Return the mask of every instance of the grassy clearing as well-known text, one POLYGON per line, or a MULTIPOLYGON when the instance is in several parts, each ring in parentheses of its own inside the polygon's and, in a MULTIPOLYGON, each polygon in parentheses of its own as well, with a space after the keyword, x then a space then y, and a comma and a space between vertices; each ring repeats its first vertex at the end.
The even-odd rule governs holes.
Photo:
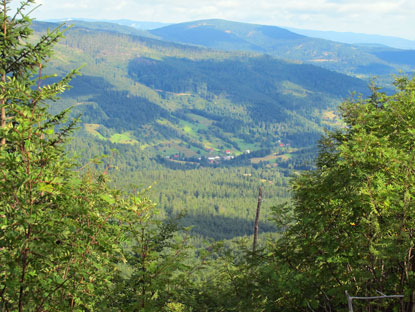
POLYGON ((208 127, 198 123, 194 124, 191 123, 183 120, 181 120, 179 124, 179 126, 185 133, 194 137, 200 136, 199 135, 197 132, 199 130, 207 130, 208 128, 208 127))
POLYGON ((335 111, 331 111, 325 110, 327 111, 323 111, 323 119, 327 120, 331 120, 332 121, 337 119, 337 115, 333 112, 335 111))
POLYGON ((257 164, 261 162, 275 162, 277 159, 288 160, 292 157, 291 154, 284 154, 278 155, 274 153, 263 157, 252 158, 251 161, 252 164, 257 164))
POLYGON ((105 140, 105 137, 104 137, 97 131, 100 126, 99 124, 84 124, 84 127, 86 131, 90 134, 99 138, 100 139, 105 140))
POLYGON ((131 139, 130 133, 126 132, 119 134, 113 134, 110 139, 111 142, 113 143, 124 144, 128 144, 132 145, 134 144, 138 144, 138 141, 132 138, 131 139))
POLYGON ((284 94, 291 95, 298 97, 305 97, 312 92, 309 91, 300 86, 289 81, 284 81, 282 84, 283 88, 282 91, 284 94))
POLYGON ((345 124, 343 122, 338 115, 336 115, 334 111, 325 110, 327 111, 323 111, 322 118, 322 124, 323 124, 334 127, 341 127, 345 124))
MULTIPOLYGON (((113 134, 109 139, 112 143, 127 144, 138 144, 138 141, 132 138, 130 134, 131 133, 126 132, 125 133, 119 134, 113 134)), ((103 140, 107 140, 105 137, 100 134, 97 130, 99 129, 100 125, 98 124, 84 124, 84 127, 87 132, 92 135, 98 137, 98 138, 103 140)))
POLYGON ((140 146, 140 150, 142 150, 142 151, 152 146, 148 144, 143 144, 141 145, 140 146))
POLYGON ((238 155, 242 154, 247 150, 253 151, 259 149, 260 147, 255 144, 245 142, 245 141, 239 138, 233 137, 232 140, 233 141, 237 144, 239 148, 239 152, 236 152, 235 150, 235 154, 238 155))
POLYGON ((184 132, 191 135, 195 135, 195 133, 193 129, 191 129, 193 128, 187 125, 186 124, 183 128, 184 132))
POLYGON ((186 157, 192 157, 198 155, 196 150, 192 147, 188 148, 180 145, 175 142, 165 142, 158 144, 155 148, 158 153, 164 156, 169 156, 178 154, 182 154, 186 157))

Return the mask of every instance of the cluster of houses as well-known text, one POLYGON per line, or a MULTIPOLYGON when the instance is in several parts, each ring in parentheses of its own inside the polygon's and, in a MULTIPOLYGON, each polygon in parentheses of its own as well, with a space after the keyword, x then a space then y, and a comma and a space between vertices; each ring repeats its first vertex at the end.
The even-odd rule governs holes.
POLYGON ((279 147, 285 147, 285 146, 289 147, 291 145, 287 143, 288 144, 284 144, 281 140, 278 140, 279 145, 278 143, 279 147))
MULTIPOLYGON (((231 155, 231 151, 228 149, 226 150, 225 151, 225 155, 223 156, 217 156, 219 155, 212 156, 208 156, 207 159, 210 163, 218 162, 222 160, 230 160, 235 158, 233 157, 235 156, 231 155)), ((212 148, 208 148, 207 150, 209 153, 213 153, 214 151, 214 149, 212 148)), ((197 158, 200 160, 202 160, 202 157, 197 158)))
MULTIPOLYGON (((207 158, 210 163, 212 163, 216 161, 225 160, 229 160, 234 159, 234 156, 232 155, 227 155, 223 156, 215 156, 209 157, 207 158)), ((198 159, 201 160, 201 158, 198 159)))
MULTIPOLYGON (((225 155, 223 156, 211 156, 207 157, 207 160, 211 163, 218 162, 222 160, 231 160, 235 158, 235 156, 231 155, 231 151, 228 149, 226 150, 225 151, 225 155)), ((214 152, 214 149, 212 148, 206 150, 211 153, 214 152)), ((250 154, 251 151, 249 150, 245 150, 245 154, 250 154)), ((202 160, 201 156, 198 160, 202 160)))
MULTIPOLYGON (((166 159, 174 160, 191 161, 193 162, 198 161, 206 161, 206 160, 211 163, 219 162, 224 160, 226 161, 234 159, 235 157, 236 156, 232 155, 231 150, 227 149, 224 151, 224 155, 217 155, 222 153, 218 152, 217 152, 212 148, 206 148, 206 152, 208 152, 208 156, 201 156, 196 158, 192 157, 191 158, 187 158, 178 154, 171 155, 169 156, 165 156, 166 159)), ((287 147, 291 145, 289 144, 285 144, 279 140, 278 142, 280 147, 287 147)), ((246 149, 243 154, 250 154, 251 150, 250 149, 246 149)))
MULTIPOLYGON (((197 158, 198 161, 203 161, 207 160, 208 162, 213 163, 222 161, 226 161, 234 159, 236 157, 233 155, 231 155, 231 150, 225 150, 225 155, 214 155, 202 157, 202 156, 197 158)), ((179 154, 175 154, 170 156, 166 156, 165 158, 173 160, 178 160, 182 159, 180 156, 179 154)), ((215 152, 213 148, 209 148, 205 150, 210 153, 208 154, 212 154, 215 152)), ((246 150, 245 153, 249 154, 251 150, 246 150)), ((195 162, 196 159, 191 160, 195 162)), ((183 159, 184 160, 190 160, 188 159, 183 159)))

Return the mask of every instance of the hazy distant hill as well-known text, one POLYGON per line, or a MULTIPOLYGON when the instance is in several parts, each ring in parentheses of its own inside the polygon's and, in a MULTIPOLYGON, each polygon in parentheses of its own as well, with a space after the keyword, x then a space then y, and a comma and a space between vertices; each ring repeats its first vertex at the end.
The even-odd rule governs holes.
POLYGON ((218 49, 231 51, 242 50, 258 52, 270 54, 283 59, 298 60, 345 73, 360 75, 390 75, 400 70, 408 71, 413 70, 411 61, 403 63, 392 58, 386 60, 375 53, 373 45, 370 50, 358 46, 303 36, 279 27, 234 22, 222 20, 203 20, 171 25, 149 31, 153 34, 164 40, 193 44, 218 49))
POLYGON ((324 31, 310 30, 294 28, 286 28, 291 31, 305 36, 318 38, 351 44, 364 44, 381 45, 388 46, 393 48, 402 49, 415 49, 415 40, 409 40, 397 37, 366 34, 347 32, 324 31))
MULTIPOLYGON (((377 43, 361 43, 354 45, 304 36, 279 27, 233 22, 222 20, 206 20, 168 25, 163 27, 146 31, 142 28, 151 28, 167 24, 151 22, 138 22, 127 20, 108 21, 86 20, 66 20, 66 23, 89 29, 111 31, 138 36, 157 38, 167 41, 177 42, 228 51, 249 51, 257 53, 267 53, 282 59, 294 60, 313 64, 343 73, 355 75, 362 78, 370 79, 374 76, 387 85, 391 80, 392 75, 401 71, 410 73, 415 71, 415 67, 410 56, 412 52, 406 52, 377 43)), ((365 38, 380 39, 388 40, 400 39, 378 36, 367 37, 353 34, 352 38, 357 38, 363 42, 365 38)), ((407 46, 412 42, 404 40, 407 46)))
POLYGON ((145 30, 153 29, 163 27, 169 25, 169 23, 154 22, 144 21, 137 21, 125 19, 114 20, 102 19, 75 18, 68 18, 66 19, 54 19, 46 20, 45 22, 59 23, 71 21, 82 21, 92 23, 101 23, 101 22, 121 25, 131 27, 138 29, 145 30))
POLYGON ((123 19, 119 20, 106 20, 107 22, 116 23, 118 24, 136 28, 141 29, 147 30, 159 28, 169 25, 171 24, 167 23, 156 22, 140 21, 136 21, 130 20, 123 19))
MULTIPOLYGON (((147 30, 132 27, 129 25, 124 25, 117 23, 112 23, 104 21, 91 21, 72 19, 64 19, 66 20, 58 21, 54 22, 53 20, 46 23, 52 23, 52 25, 56 25, 56 23, 63 23, 69 26, 71 26, 89 29, 95 30, 106 31, 111 31, 126 34, 138 36, 150 37, 154 38, 155 36, 146 31, 147 30)), ((37 25, 44 24, 46 22, 42 22, 37 25)), ((38 28, 39 26, 34 25, 38 28)))
POLYGON ((276 49, 276 45, 281 45, 287 42, 301 43, 306 37, 299 35, 278 27, 257 25, 243 23, 231 22, 223 20, 204 20, 199 21, 176 24, 157 29, 151 30, 151 32, 165 40, 176 41, 191 44, 196 44, 212 48, 228 50, 251 50, 259 52, 268 52, 272 49, 276 49))

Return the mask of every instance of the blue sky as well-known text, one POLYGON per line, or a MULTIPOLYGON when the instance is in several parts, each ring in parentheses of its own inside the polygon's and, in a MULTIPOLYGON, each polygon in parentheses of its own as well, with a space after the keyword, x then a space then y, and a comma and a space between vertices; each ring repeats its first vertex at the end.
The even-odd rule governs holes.
MULTIPOLYGON (((415 40, 415 0, 37 0, 43 5, 32 15, 39 19, 80 18, 111 19, 129 19, 139 21, 152 21, 172 23, 212 18, 219 18, 235 21, 320 30, 328 30, 397 36, 408 39, 415 40)), ((17 4, 18 0, 13 1, 17 4)))

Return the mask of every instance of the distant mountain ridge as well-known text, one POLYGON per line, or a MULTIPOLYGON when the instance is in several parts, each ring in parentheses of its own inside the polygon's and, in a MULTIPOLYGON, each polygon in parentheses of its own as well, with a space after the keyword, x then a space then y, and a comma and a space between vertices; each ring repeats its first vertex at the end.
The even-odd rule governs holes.
MULTIPOLYGON (((344 43, 350 44, 378 46, 385 46, 398 49, 415 49, 415 41, 393 36, 387 36, 374 34, 370 34, 350 32, 328 31, 304 29, 292 27, 278 26, 267 26, 270 27, 277 27, 300 35, 344 43)), ((172 25, 177 25, 183 23, 168 23, 149 21, 140 21, 125 19, 114 20, 104 19, 76 18, 69 18, 65 19, 56 19, 44 20, 48 22, 85 21, 86 22, 104 22, 122 25, 144 30, 153 30, 172 25)), ((247 23, 236 22, 235 23, 245 24, 247 23)), ((186 23, 193 23, 191 22, 183 22, 186 23)))
POLYGON ((406 71, 414 70, 412 62, 402 62, 403 58, 398 54, 399 60, 395 61, 392 54, 388 53, 388 59, 382 58, 378 52, 385 50, 389 52, 398 52, 398 50, 387 47, 369 46, 364 47, 331 41, 323 39, 309 37, 292 32, 281 27, 242 23, 215 19, 175 24, 148 31, 163 40, 191 44, 228 51, 249 51, 269 54, 282 59, 295 60, 310 63, 347 74, 362 75, 390 75, 401 70, 406 71))
POLYGON ((259 52, 268 52, 270 47, 279 42, 270 42, 269 47, 264 44, 265 37, 279 41, 292 40, 302 40, 306 36, 299 35, 282 28, 271 26, 258 25, 235 22, 217 19, 203 20, 170 25, 157 29, 150 30, 151 33, 165 40, 170 40, 177 41, 189 44, 196 44, 205 46, 211 48, 216 48, 234 50, 243 50, 247 49, 259 52))
MULTIPOLYGON (((304 36, 279 27, 242 23, 216 19, 211 19, 170 25, 150 30, 145 30, 123 25, 106 22, 92 22, 72 20, 65 22, 83 28, 104 31, 109 31, 141 37, 157 39, 166 42, 172 42, 224 51, 237 51, 243 53, 254 53, 269 54, 278 58, 295 62, 308 63, 346 74, 369 80, 376 76, 377 81, 386 86, 392 87, 393 75, 401 72, 411 75, 415 73, 414 50, 406 50, 396 49, 374 43, 353 45, 304 36)), ((123 21, 119 20, 118 23, 132 23, 132 21, 123 21)))
POLYGON ((144 37, 157 38, 161 40, 205 47, 218 50, 231 51, 249 51, 257 53, 265 53, 283 59, 306 62, 343 73, 369 78, 376 76, 387 84, 391 76, 402 71, 408 73, 415 72, 413 57, 414 52, 410 50, 402 50, 389 47, 383 44, 393 43, 410 47, 413 42, 403 39, 390 37, 343 33, 304 31, 304 34, 299 34, 280 27, 236 22, 217 19, 210 19, 169 25, 154 29, 144 30, 139 28, 145 26, 151 28, 161 25, 153 22, 136 22, 128 20, 120 20, 109 22, 77 20, 67 20, 66 23, 81 27, 111 31, 144 37), (307 34, 324 36, 345 41, 359 41, 355 45, 305 36, 307 34))
POLYGON ((47 23, 51 25, 50 26, 64 23, 68 26, 83 28, 94 30, 105 31, 111 31, 124 34, 139 36, 146 37, 155 38, 155 36, 151 34, 146 30, 116 23, 113 23, 105 21, 92 21, 72 19, 67 19, 63 20, 53 20, 46 22, 38 22, 33 25, 38 28, 47 23))
POLYGON ((147 21, 137 21, 125 19, 112 20, 106 19, 100 19, 80 18, 66 18, 62 19, 53 19, 45 20, 45 22, 50 22, 57 23, 73 21, 80 21, 92 23, 98 23, 102 22, 121 25, 130 27, 143 30, 147 30, 159 28, 170 25, 170 23, 155 22, 147 21))
POLYGON ((305 36, 319 38, 334 41, 351 44, 361 44, 366 45, 370 44, 376 46, 385 46, 393 48, 402 49, 415 49, 415 40, 410 40, 397 37, 358 33, 348 32, 324 31, 302 29, 287 27, 287 29, 295 33, 300 34, 305 36))

